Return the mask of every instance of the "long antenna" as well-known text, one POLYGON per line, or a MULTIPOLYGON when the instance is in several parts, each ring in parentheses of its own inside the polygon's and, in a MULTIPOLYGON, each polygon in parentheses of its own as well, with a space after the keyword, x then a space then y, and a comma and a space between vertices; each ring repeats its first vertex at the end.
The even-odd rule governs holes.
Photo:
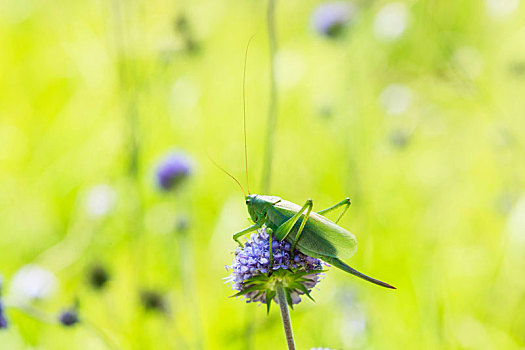
POLYGON ((249 47, 252 40, 256 34, 253 34, 250 38, 248 42, 246 47, 245 54, 243 74, 243 118, 244 134, 245 168, 246 178, 248 193, 250 194, 249 182, 248 175, 248 163, 247 142, 246 119, 246 91, 245 87, 246 83, 246 72, 248 52, 249 47))
POLYGON ((241 189, 243 193, 245 198, 246 198, 246 193, 244 189, 238 180, 231 174, 222 167, 208 154, 208 157, 213 164, 227 175, 233 179, 238 185, 241 189))

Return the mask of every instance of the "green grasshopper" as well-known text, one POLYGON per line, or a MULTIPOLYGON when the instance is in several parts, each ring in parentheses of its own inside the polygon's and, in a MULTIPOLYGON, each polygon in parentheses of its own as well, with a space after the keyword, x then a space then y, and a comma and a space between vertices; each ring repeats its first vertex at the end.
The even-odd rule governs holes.
MULTIPOLYGON (((349 258, 355 253, 357 244, 355 236, 337 224, 347 210, 351 203, 349 198, 318 212, 312 212, 313 201, 309 198, 303 207, 275 196, 251 194, 246 197, 246 203, 250 216, 255 224, 235 234, 232 238, 242 246, 239 238, 262 227, 266 226, 270 242, 273 242, 273 238, 280 241, 285 240, 291 244, 292 260, 295 249, 309 256, 320 259, 346 272, 373 283, 388 288, 397 289, 391 285, 368 276, 354 269, 343 262, 339 258, 349 258), (345 207, 334 223, 322 215, 329 212, 343 206, 345 207)), ((273 263, 272 244, 269 244, 269 262, 273 263)), ((273 269, 270 265, 270 274, 273 269)))
MULTIPOLYGON (((391 285, 368 276, 352 268, 339 259, 349 259, 356 251, 357 242, 354 235, 337 224, 351 204, 350 197, 328 208, 317 212, 312 211, 313 201, 308 199, 303 207, 275 196, 248 194, 245 198, 249 214, 255 224, 235 234, 233 238, 239 245, 243 246, 238 238, 265 226, 269 235, 269 258, 270 264, 269 273, 272 273, 273 254, 272 249, 273 238, 281 241, 285 240, 291 244, 292 260, 295 249, 309 256, 320 259, 346 272, 373 283, 388 288, 397 289, 391 285), (344 206, 343 210, 334 223, 322 215, 344 206)), ((245 83, 247 55, 251 37, 246 49, 244 64, 243 89, 243 107, 245 166, 247 183, 249 192, 246 126, 245 83)), ((214 162, 218 167, 235 181, 245 194, 244 188, 236 178, 214 162)))

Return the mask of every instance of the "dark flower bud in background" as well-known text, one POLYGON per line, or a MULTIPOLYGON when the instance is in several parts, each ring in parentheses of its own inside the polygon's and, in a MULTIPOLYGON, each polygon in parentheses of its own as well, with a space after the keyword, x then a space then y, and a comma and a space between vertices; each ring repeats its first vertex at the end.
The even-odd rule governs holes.
POLYGON ((181 13, 174 21, 176 33, 182 36, 185 46, 186 50, 191 53, 198 51, 199 46, 195 40, 194 37, 190 22, 187 16, 181 13))
POLYGON ((319 275, 322 271, 323 263, 318 259, 303 254, 296 250, 292 259, 291 256, 291 246, 289 242, 273 240, 272 245, 273 259, 272 274, 268 275, 270 266, 269 255, 269 238, 267 230, 263 228, 252 234, 245 246, 236 249, 233 263, 226 268, 232 271, 227 281, 231 283, 232 288, 238 292, 235 296, 244 296, 247 302, 259 302, 267 305, 268 311, 272 298, 277 302, 275 287, 276 283, 282 283, 286 292, 288 303, 292 306, 301 302, 301 295, 305 295, 311 298, 310 293, 319 281, 319 275))
POLYGON ((410 140, 411 135, 409 131, 403 130, 396 130, 391 132, 389 136, 389 140, 392 146, 399 148, 403 148, 407 145, 410 140))
POLYGON ((168 306, 163 296, 159 292, 151 290, 143 290, 140 294, 140 299, 143 306, 146 310, 150 311, 154 311, 167 312, 168 310, 168 306))
POLYGON ((180 16, 177 16, 174 22, 176 31, 180 33, 188 33, 190 29, 190 27, 188 19, 186 15, 182 14, 178 15, 180 16))
POLYGON ((70 327, 73 326, 79 322, 79 320, 77 312, 73 310, 66 310, 62 312, 61 312, 58 319, 60 323, 61 324, 66 327, 70 327))
POLYGON ((177 188, 191 173, 192 166, 190 160, 187 155, 181 152, 174 152, 169 154, 159 162, 156 171, 156 175, 157 183, 161 189, 168 191, 177 188))
POLYGON ((312 16, 312 24, 315 31, 321 35, 333 38, 338 37, 349 24, 355 14, 356 10, 355 5, 349 2, 338 1, 340 2, 325 2, 317 6, 312 16))
POLYGON ((91 286, 95 289, 101 289, 105 286, 108 281, 110 277, 107 271, 103 266, 99 265, 96 265, 92 267, 88 273, 88 281, 91 286))

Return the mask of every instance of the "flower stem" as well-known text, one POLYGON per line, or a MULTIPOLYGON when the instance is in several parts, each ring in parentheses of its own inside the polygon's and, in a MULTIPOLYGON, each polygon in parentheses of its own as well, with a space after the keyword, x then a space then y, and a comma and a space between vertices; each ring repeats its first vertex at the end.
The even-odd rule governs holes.
POLYGON ((203 341, 204 339, 201 322, 200 313, 200 308, 197 295, 197 291, 195 278, 196 274, 194 270, 194 262, 192 243, 187 232, 179 233, 180 255, 182 271, 181 276, 181 284, 184 292, 184 296, 188 298, 187 307, 194 312, 189 313, 191 325, 194 333, 193 346, 194 349, 203 349, 204 347, 203 341))
POLYGON ((289 350, 296 350, 293 334, 291 322, 289 310, 284 288, 281 282, 276 285, 278 301, 280 308, 283 325, 289 350))
POLYGON ((116 55, 118 73, 120 101, 124 116, 127 120, 128 147, 129 153, 129 166, 128 171, 130 176, 136 181, 139 169, 139 150, 138 123, 139 121, 137 92, 135 86, 135 72, 134 68, 128 60, 128 41, 126 40, 129 35, 126 25, 123 4, 122 0, 113 0, 114 32, 114 38, 116 46, 116 55))

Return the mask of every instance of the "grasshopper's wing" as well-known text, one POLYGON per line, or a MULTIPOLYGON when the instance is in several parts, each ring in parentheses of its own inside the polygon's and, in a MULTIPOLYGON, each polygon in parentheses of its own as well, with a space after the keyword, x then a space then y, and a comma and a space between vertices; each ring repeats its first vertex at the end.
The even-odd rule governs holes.
MULTIPOLYGON (((312 211, 297 244, 297 248, 302 252, 313 257, 327 256, 337 258, 350 258, 355 252, 357 248, 357 242, 354 235, 328 219, 312 211)), ((297 204, 283 200, 274 205, 272 209, 268 211, 268 219, 278 227, 301 209, 297 204)), ((299 220, 294 227, 288 236, 290 241, 294 239, 300 224, 301 220, 299 220)))
POLYGON ((330 245, 335 248, 335 252, 331 255, 320 252, 321 254, 344 259, 352 257, 355 253, 357 249, 357 241, 355 236, 351 233, 323 216, 316 213, 311 213, 310 217, 307 222, 306 227, 308 234, 308 239, 303 240, 301 237, 297 245, 305 249, 310 250, 313 243, 314 248, 320 246, 314 243, 320 236, 325 241, 327 246, 330 245), (312 238, 313 237, 314 242, 311 242, 312 238))

